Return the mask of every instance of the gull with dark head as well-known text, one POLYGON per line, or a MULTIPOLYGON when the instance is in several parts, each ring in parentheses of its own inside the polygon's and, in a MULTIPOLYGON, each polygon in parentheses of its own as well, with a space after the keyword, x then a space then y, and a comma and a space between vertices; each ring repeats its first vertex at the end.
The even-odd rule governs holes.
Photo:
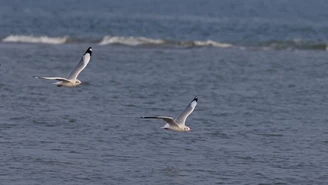
POLYGON ((73 87, 77 86, 81 84, 81 81, 77 79, 78 76, 82 70, 86 67, 89 62, 91 58, 92 53, 92 49, 93 48, 89 47, 82 57, 78 64, 76 66, 71 72, 68 76, 67 78, 59 77, 42 77, 34 76, 34 78, 51 80, 55 80, 59 81, 53 84, 56 84, 58 88, 59 87, 64 86, 69 87, 73 87))
POLYGON ((167 130, 170 130, 180 132, 189 132, 192 130, 187 126, 185 124, 186 120, 188 116, 192 113, 196 106, 198 101, 198 97, 196 95, 194 98, 188 105, 183 112, 180 113, 176 119, 171 118, 173 117, 161 116, 156 116, 142 117, 140 118, 149 119, 161 119, 165 121, 166 123, 163 128, 167 130))

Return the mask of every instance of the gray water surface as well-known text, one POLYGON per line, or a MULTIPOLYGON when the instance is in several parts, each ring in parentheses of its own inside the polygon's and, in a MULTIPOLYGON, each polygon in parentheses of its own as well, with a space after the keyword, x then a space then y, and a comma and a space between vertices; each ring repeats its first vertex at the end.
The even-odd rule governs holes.
POLYGON ((75 88, 56 87, 51 81, 34 79, 32 75, 45 75, 66 76, 76 64, 88 45, 75 44, 59 45, 25 44, 0 44, 1 55, 0 82, 0 157, 0 174, 1 184, 47 185, 64 184, 202 184, 326 184, 328 180, 327 170, 328 162, 327 96, 328 88, 328 53, 318 51, 244 50, 234 48, 223 49, 215 48, 205 48, 191 49, 106 46, 93 46, 93 59, 79 77, 84 84, 75 88), (195 95, 199 95, 199 103, 186 122, 194 131, 190 133, 171 132, 161 129, 164 124, 161 120, 141 120, 139 116, 165 115, 175 117, 192 99, 195 95))

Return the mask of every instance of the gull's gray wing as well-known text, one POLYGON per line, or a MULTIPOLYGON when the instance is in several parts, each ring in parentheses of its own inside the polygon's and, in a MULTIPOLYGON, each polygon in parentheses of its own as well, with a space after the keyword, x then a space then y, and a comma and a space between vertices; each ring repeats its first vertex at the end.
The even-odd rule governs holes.
POLYGON ((33 76, 34 78, 41 79, 53 80, 62 81, 70 82, 70 80, 62 77, 45 77, 33 76))
POLYGON ((180 125, 185 125, 185 122, 188 116, 192 113, 196 106, 198 101, 198 97, 196 95, 194 98, 188 105, 183 112, 181 112, 179 116, 175 119, 175 122, 180 125))
POLYGON ((163 120, 171 126, 174 127, 179 127, 178 125, 172 117, 162 116, 153 116, 149 117, 142 117, 140 118, 149 119, 161 119, 163 120))
POLYGON ((78 76, 82 70, 86 67, 89 62, 91 58, 92 53, 92 49, 93 48, 89 47, 82 57, 78 64, 76 66, 71 72, 68 76, 67 79, 73 80, 77 79, 78 76))

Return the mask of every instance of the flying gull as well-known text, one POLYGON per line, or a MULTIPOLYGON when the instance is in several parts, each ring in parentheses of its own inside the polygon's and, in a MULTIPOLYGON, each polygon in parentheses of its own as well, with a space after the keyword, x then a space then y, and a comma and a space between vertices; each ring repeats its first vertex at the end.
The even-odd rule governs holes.
POLYGON ((163 128, 167 130, 170 130, 180 132, 188 132, 192 130, 187 126, 185 124, 187 117, 192 113, 196 106, 198 101, 198 97, 196 95, 194 98, 188 105, 183 112, 180 113, 176 119, 171 118, 173 117, 163 116, 152 116, 142 117, 140 118, 151 119, 161 119, 165 121, 166 123, 163 128))
POLYGON ((77 79, 78 76, 82 70, 86 67, 89 62, 91 58, 92 53, 92 49, 93 48, 89 47, 82 57, 78 64, 76 66, 70 73, 67 78, 59 77, 45 77, 33 76, 34 78, 51 80, 55 80, 59 81, 53 84, 56 84, 58 88, 59 87, 64 86, 69 87, 73 87, 77 86, 81 84, 81 81, 77 79))

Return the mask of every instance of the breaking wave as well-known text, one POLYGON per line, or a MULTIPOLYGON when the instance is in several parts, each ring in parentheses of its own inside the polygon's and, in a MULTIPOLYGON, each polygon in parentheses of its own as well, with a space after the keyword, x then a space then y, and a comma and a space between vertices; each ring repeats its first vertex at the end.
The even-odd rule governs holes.
POLYGON ((204 47, 208 46, 215 47, 222 47, 220 48, 232 47, 232 44, 224 43, 222 43, 210 40, 204 41, 176 41, 172 40, 154 39, 142 37, 127 37, 109 36, 105 36, 99 44, 100 45, 105 45, 118 44, 131 46, 146 45, 152 45, 172 47, 204 47))
POLYGON ((195 45, 198 46, 210 46, 217 47, 226 48, 231 47, 234 45, 227 43, 222 43, 210 40, 206 40, 208 41, 195 41, 195 45))
POLYGON ((67 42, 68 38, 69 37, 57 37, 39 36, 34 36, 16 35, 10 35, 2 39, 2 42, 6 42, 23 43, 35 43, 52 44, 63 44, 67 42))
POLYGON ((92 38, 83 39, 79 38, 73 38, 65 36, 66 37, 60 37, 38 36, 14 35, 9 35, 1 40, 2 42, 23 43, 31 43, 52 44, 56 44, 79 43, 93 43, 101 45, 115 45, 138 46, 153 46, 176 47, 220 47, 222 48, 231 47, 234 45, 227 43, 222 43, 211 40, 203 41, 187 41, 171 40, 157 39, 142 37, 135 37, 131 36, 127 37, 119 36, 104 36, 101 40, 92 38))
POLYGON ((130 46, 147 45, 158 45, 165 44, 165 41, 160 39, 153 39, 142 37, 129 37, 111 36, 105 36, 99 44, 100 45, 118 44, 126 45, 130 46))
POLYGON ((314 41, 292 40, 276 40, 247 43, 225 43, 212 40, 204 40, 206 41, 196 40, 187 41, 181 40, 175 40, 157 39, 144 37, 122 36, 105 36, 102 38, 75 38, 66 36, 62 37, 36 36, 16 35, 10 35, 1 39, 2 42, 23 43, 30 43, 53 44, 82 43, 89 43, 101 45, 122 45, 134 47, 142 46, 171 47, 185 48, 202 47, 208 47, 227 48, 232 47, 265 49, 286 50, 328 50, 328 44, 323 41, 314 41))

